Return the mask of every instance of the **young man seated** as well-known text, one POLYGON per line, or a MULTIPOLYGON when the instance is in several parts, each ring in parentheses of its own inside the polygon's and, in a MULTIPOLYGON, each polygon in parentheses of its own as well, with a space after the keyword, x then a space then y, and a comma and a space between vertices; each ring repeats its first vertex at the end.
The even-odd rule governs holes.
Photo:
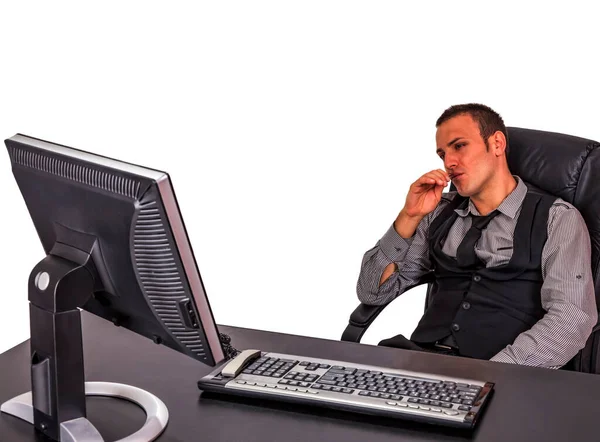
POLYGON ((373 248, 365 253, 357 286, 358 298, 364 304, 385 305, 428 274, 435 280, 429 306, 409 340, 400 335, 384 341, 380 345, 438 352, 503 362, 552 368, 559 368, 571 360, 584 345, 597 321, 597 310, 592 279, 590 238, 585 222, 576 208, 561 199, 532 192, 519 177, 511 174, 507 161, 508 142, 506 128, 500 115, 481 103, 451 106, 438 118, 436 136, 437 152, 445 167, 427 172, 410 186, 404 206, 390 229, 373 248), (441 193, 450 180, 458 191, 441 193))

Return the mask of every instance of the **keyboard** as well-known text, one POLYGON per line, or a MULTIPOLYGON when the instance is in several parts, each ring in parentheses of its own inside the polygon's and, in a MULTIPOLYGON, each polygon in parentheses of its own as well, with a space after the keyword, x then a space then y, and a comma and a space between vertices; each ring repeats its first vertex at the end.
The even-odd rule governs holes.
POLYGON ((470 429, 474 428, 493 391, 494 383, 477 380, 448 377, 419 372, 278 353, 263 352, 256 350, 244 350, 238 356, 222 365, 197 382, 201 391, 274 400, 342 410, 359 413, 396 418, 470 429))

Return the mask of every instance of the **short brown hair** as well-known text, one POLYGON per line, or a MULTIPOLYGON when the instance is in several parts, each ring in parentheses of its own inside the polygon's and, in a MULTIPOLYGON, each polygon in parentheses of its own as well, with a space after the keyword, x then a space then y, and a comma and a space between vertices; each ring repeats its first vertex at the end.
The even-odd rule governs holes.
POLYGON ((435 123, 437 128, 443 123, 452 118, 461 115, 467 114, 471 116, 474 121, 478 123, 481 135, 484 141, 486 146, 488 146, 487 139, 497 131, 501 131, 504 135, 507 141, 507 152, 508 150, 508 134, 503 119, 499 114, 486 105, 475 103, 464 104, 454 105, 445 110, 435 123))

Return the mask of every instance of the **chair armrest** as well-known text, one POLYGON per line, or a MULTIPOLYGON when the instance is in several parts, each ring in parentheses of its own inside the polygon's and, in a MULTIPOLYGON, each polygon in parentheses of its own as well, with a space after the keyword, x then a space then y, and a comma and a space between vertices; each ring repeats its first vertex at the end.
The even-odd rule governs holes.
MULTIPOLYGON (((360 340, 370 325, 389 303, 382 305, 369 305, 361 303, 351 314, 348 325, 344 331, 341 338, 342 341, 355 342, 360 342, 360 340)), ((433 282, 433 278, 431 274, 428 274, 415 284, 407 288, 404 292, 422 284, 428 284, 426 299, 426 306, 431 292, 431 283, 433 282)))
POLYGON ((344 331, 341 338, 342 341, 356 342, 360 342, 360 340, 369 326, 383 310, 388 304, 380 305, 369 305, 361 303, 351 314, 348 325, 344 331))

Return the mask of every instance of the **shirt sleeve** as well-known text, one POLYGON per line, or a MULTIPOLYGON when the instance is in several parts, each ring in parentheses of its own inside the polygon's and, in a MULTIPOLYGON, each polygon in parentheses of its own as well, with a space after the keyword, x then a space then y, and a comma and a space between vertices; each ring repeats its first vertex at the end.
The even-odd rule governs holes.
POLYGON ((428 240, 430 223, 447 203, 447 197, 443 196, 441 201, 433 212, 422 219, 412 237, 407 239, 402 238, 396 231, 392 225, 375 246, 364 254, 357 285, 357 294, 361 303, 372 305, 383 305, 388 303, 417 283, 421 277, 432 271, 432 266, 429 256, 429 247, 428 240), (380 287, 379 282, 384 269, 392 262, 396 263, 397 269, 380 287))
POLYGON ((550 211, 548 226, 548 237, 542 253, 542 270, 543 284, 541 290, 541 303, 546 313, 531 329, 518 335, 513 344, 509 345, 490 359, 494 361, 550 368, 559 368, 573 358, 584 345, 597 321, 597 312, 591 267, 591 245, 587 227, 581 215, 576 208, 564 202, 554 203, 550 211))

